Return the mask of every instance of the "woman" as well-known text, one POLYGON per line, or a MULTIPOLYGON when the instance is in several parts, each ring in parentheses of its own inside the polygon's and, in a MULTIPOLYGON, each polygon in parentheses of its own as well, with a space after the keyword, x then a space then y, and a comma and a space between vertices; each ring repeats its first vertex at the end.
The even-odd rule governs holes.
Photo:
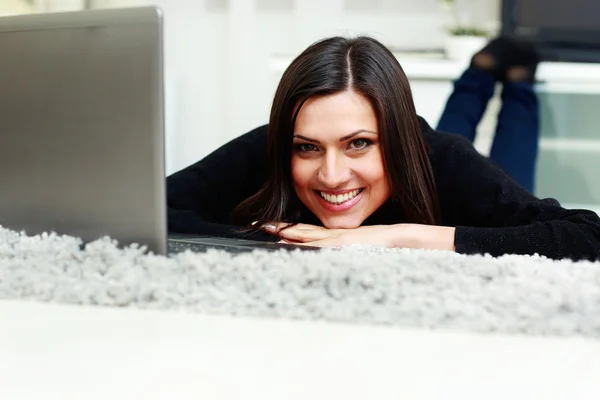
MULTIPOLYGON (((540 254, 553 258, 598 259, 600 252, 600 221, 594 212, 565 210, 553 199, 540 200, 516 183, 500 168, 479 154, 465 137, 434 131, 416 114, 408 81, 396 59, 383 45, 373 39, 362 37, 351 39, 336 37, 315 43, 296 58, 284 73, 275 95, 269 125, 258 128, 226 144, 202 160, 168 178, 169 229, 173 232, 233 236, 244 235, 243 227, 253 226, 267 232, 273 240, 321 246, 360 244, 447 250, 470 254, 540 254)), ((254 238, 267 238, 259 231, 254 231, 254 238)))

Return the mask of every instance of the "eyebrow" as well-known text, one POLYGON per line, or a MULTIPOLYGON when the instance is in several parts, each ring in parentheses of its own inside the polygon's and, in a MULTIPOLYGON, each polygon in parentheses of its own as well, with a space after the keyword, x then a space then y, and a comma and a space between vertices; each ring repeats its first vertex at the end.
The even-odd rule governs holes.
MULTIPOLYGON (((352 138, 353 137, 358 135, 362 133, 369 133, 377 135, 376 134, 378 133, 369 130, 361 129, 360 129, 342 137, 338 141, 343 142, 352 138)), ((320 143, 320 141, 313 139, 300 135, 295 135, 292 137, 315 143, 320 143)))

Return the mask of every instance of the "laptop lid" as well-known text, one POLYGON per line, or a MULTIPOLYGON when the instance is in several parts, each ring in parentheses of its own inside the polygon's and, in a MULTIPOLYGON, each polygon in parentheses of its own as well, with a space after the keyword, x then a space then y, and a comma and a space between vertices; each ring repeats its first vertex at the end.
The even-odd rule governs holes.
POLYGON ((162 18, 160 10, 154 7, 144 7, 16 16, 0 18, 0 226, 33 234, 49 231, 76 236, 88 241, 107 235, 124 244, 135 242, 147 245, 150 250, 160 253, 166 252, 166 216, 164 147, 162 18))

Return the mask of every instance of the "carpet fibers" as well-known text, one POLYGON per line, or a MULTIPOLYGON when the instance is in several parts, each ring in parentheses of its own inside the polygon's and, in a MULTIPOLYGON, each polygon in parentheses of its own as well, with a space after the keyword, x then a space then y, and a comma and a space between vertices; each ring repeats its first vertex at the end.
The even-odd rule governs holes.
POLYGON ((485 256, 468 256, 445 252, 374 248, 357 246, 316 252, 257 251, 237 255, 215 250, 195 254, 188 251, 169 258, 145 253, 143 249, 133 246, 123 249, 106 237, 80 248, 80 239, 52 234, 29 236, 0 227, 0 299, 20 299, 77 304, 164 309, 179 309, 212 314, 323 320, 367 324, 388 324, 402 326, 541 335, 600 337, 600 263, 555 261, 536 256, 507 256, 496 258, 485 256))

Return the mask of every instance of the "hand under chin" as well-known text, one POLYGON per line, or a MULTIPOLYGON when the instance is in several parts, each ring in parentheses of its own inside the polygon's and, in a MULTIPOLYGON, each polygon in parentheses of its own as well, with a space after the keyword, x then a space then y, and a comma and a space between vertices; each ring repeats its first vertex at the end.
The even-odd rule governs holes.
POLYGON ((324 227, 328 229, 355 229, 361 226, 365 219, 364 218, 348 216, 340 216, 336 217, 327 217, 319 218, 324 227))

